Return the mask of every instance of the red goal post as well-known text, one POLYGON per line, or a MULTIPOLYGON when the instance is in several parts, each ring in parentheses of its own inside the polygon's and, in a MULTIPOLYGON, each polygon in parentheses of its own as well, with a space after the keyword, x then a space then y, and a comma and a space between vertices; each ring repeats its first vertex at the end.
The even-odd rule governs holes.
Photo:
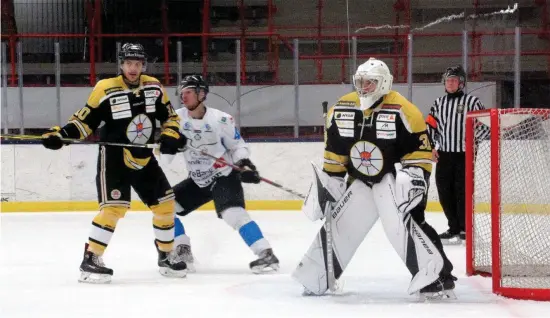
POLYGON ((465 170, 466 188, 466 269, 467 275, 491 276, 493 293, 517 299, 550 300, 550 109, 488 109, 488 110, 468 112, 466 122, 466 159, 465 170))

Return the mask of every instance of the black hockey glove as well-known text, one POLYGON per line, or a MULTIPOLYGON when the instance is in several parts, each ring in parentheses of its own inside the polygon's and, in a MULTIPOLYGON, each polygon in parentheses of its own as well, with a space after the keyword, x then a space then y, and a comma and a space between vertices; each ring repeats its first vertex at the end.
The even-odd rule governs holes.
POLYGON ((253 183, 257 184, 261 182, 260 176, 256 168, 249 159, 245 158, 238 161, 236 164, 239 167, 245 169, 245 170, 240 172, 240 180, 245 183, 253 183))
POLYGON ((186 145, 186 138, 177 131, 170 128, 166 128, 161 134, 159 139, 160 149, 161 154, 168 154, 173 155, 177 154, 178 150, 186 145))
POLYGON ((63 132, 59 126, 55 126, 51 128, 47 132, 42 135, 42 143, 45 148, 53 150, 58 150, 63 147, 65 143, 61 140, 67 136, 64 136, 63 132))

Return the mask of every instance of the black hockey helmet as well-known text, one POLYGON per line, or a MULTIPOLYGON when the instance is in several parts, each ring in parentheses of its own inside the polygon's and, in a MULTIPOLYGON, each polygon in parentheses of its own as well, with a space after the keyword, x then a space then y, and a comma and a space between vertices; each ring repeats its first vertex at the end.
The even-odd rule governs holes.
POLYGON ((180 96, 182 90, 188 88, 193 88, 195 89, 197 94, 199 93, 201 89, 205 91, 205 98, 209 91, 209 86, 206 81, 205 81, 201 75, 188 75, 183 78, 178 87, 176 92, 176 96, 180 96))
POLYGON ((442 81, 444 85, 446 80, 446 79, 450 77, 458 77, 460 82, 459 86, 458 91, 462 91, 464 88, 466 84, 466 73, 464 69, 461 65, 455 65, 457 66, 448 67, 442 77, 442 81))
POLYGON ((135 43, 125 43, 121 48, 120 53, 119 51, 118 58, 120 63, 127 59, 142 60, 145 64, 147 57, 144 48, 141 44, 135 43))

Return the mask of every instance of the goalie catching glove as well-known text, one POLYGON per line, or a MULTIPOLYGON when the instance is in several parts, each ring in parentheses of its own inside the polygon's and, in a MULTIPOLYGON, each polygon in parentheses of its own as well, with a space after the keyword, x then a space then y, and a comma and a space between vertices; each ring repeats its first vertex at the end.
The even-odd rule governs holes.
POLYGON ((257 184, 261 182, 260 176, 254 164, 247 158, 239 160, 236 164, 236 165, 244 170, 240 172, 240 180, 245 183, 253 183, 257 184))
POLYGON ((166 154, 173 155, 177 154, 179 150, 185 146, 187 141, 185 137, 175 130, 170 128, 165 128, 161 134, 159 139, 160 149, 160 154, 166 154))
POLYGON ((64 130, 62 130, 59 126, 55 126, 51 128, 47 132, 42 135, 42 143, 45 148, 53 150, 58 150, 62 148, 65 143, 63 142, 62 138, 67 138, 67 136, 64 130))
POLYGON ((427 184, 424 170, 420 167, 410 166, 404 167, 399 163, 395 164, 396 173, 395 182, 396 182, 395 191, 395 198, 398 209, 402 213, 406 213, 408 212, 422 202, 427 192, 427 184))

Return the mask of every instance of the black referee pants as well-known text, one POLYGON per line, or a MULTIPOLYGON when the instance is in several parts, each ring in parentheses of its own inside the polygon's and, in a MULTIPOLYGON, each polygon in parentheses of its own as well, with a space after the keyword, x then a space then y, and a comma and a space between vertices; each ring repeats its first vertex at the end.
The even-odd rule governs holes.
POLYGON ((440 202, 444 212, 448 220, 448 224, 450 232, 458 233, 465 230, 465 152, 440 152, 438 161, 436 167, 436 173, 435 178, 440 202))

